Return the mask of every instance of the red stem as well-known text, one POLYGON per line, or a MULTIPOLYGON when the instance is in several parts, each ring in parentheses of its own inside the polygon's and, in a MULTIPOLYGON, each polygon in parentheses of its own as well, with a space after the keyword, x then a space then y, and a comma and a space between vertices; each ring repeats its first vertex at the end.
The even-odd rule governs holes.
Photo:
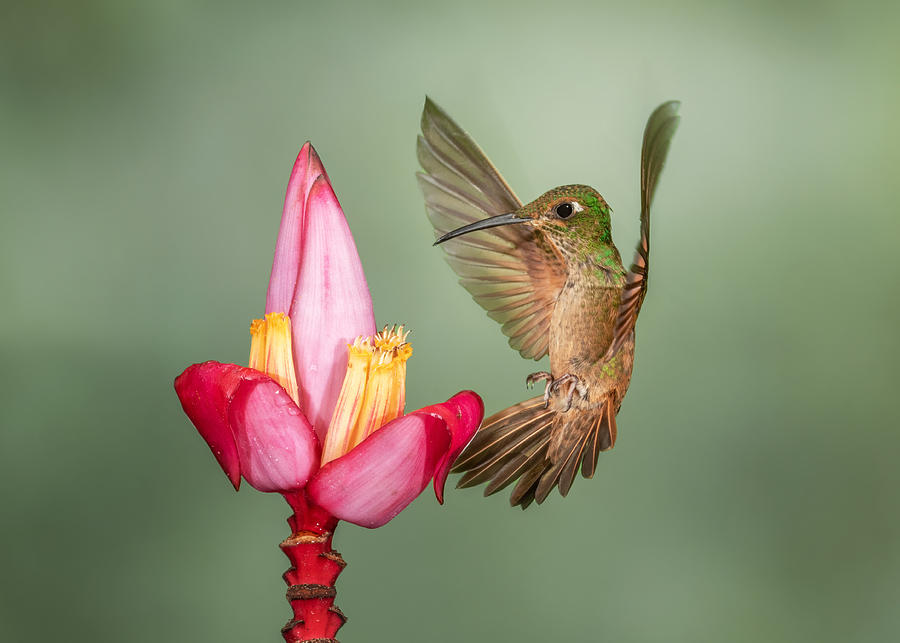
POLYGON ((291 562, 291 566, 282 576, 288 585, 287 596, 295 616, 281 629, 286 643, 338 643, 334 637, 346 620, 341 610, 333 605, 336 592, 334 582, 346 564, 340 554, 332 549, 332 536, 338 520, 310 501, 305 490, 283 494, 295 513, 287 520, 293 534, 279 545, 291 562))

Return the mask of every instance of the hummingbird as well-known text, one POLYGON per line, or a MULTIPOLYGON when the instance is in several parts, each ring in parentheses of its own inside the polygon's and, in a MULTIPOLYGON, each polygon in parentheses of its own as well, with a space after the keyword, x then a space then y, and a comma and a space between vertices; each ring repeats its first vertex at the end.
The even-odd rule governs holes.
POLYGON ((593 187, 577 184, 555 187, 524 206, 476 142, 431 99, 426 97, 416 155, 423 171, 416 174, 436 237, 460 283, 500 326, 510 344, 523 358, 538 360, 549 354, 550 370, 531 373, 526 379, 527 386, 544 381, 544 394, 521 402, 491 415, 455 462, 452 471, 464 473, 456 487, 468 487, 484 483, 486 497, 515 483, 509 504, 526 508, 533 502, 542 503, 555 486, 566 497, 579 468, 586 479, 594 476, 600 452, 613 448, 617 435, 616 417, 630 382, 634 358, 636 321, 647 291, 650 242, 650 209, 656 186, 679 121, 679 101, 664 102, 651 113, 644 130, 640 170, 640 237, 631 266, 626 270, 611 235, 611 207, 593 187))

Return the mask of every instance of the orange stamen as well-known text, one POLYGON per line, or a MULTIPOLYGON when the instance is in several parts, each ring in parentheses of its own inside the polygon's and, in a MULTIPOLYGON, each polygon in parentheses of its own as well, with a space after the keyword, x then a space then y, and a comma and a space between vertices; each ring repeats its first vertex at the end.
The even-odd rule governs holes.
POLYGON ((372 338, 358 338, 353 344, 348 346, 348 367, 336 407, 326 435, 322 459, 323 464, 345 454, 376 430, 403 414, 405 402, 406 363, 412 352, 412 348, 406 341, 408 334, 402 327, 386 327, 372 338))
POLYGON ((298 389, 293 360, 291 328, 290 318, 285 313, 269 313, 262 319, 253 320, 251 324, 251 345, 249 367, 265 373, 282 386, 295 402, 299 400, 298 389))

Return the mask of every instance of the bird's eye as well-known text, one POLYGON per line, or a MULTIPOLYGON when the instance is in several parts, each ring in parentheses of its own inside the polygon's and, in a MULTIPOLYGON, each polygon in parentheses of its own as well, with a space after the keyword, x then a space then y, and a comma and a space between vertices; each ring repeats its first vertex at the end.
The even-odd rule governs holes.
POLYGON ((570 217, 574 213, 574 209, 572 203, 567 202, 559 205, 555 207, 555 212, 558 217, 562 219, 566 219, 570 217))

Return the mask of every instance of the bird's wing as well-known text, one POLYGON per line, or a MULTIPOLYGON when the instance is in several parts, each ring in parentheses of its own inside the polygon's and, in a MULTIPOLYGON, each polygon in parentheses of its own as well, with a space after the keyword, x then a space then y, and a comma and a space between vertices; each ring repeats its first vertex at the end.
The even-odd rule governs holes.
MULTIPOLYGON (((506 225, 459 236, 442 244, 448 262, 460 278, 460 282, 491 317, 500 323, 510 345, 526 358, 541 359, 549 350, 549 324, 556 299, 565 282, 565 265, 550 245, 528 225, 506 225)), ((434 228, 436 238, 454 229, 494 215, 509 213, 520 208, 522 204, 478 145, 434 102, 426 98, 421 123, 422 134, 418 137, 417 152, 419 162, 424 171, 416 174, 425 199, 427 214, 434 228)))
POLYGON ((677 113, 681 103, 677 101, 669 101, 659 106, 649 117, 644 133, 641 163, 641 230, 640 239, 623 290, 612 341, 605 358, 610 358, 617 352, 633 333, 638 315, 647 290, 649 265, 650 229, 649 213, 657 182, 664 165, 672 137, 677 129, 680 118, 677 113))

